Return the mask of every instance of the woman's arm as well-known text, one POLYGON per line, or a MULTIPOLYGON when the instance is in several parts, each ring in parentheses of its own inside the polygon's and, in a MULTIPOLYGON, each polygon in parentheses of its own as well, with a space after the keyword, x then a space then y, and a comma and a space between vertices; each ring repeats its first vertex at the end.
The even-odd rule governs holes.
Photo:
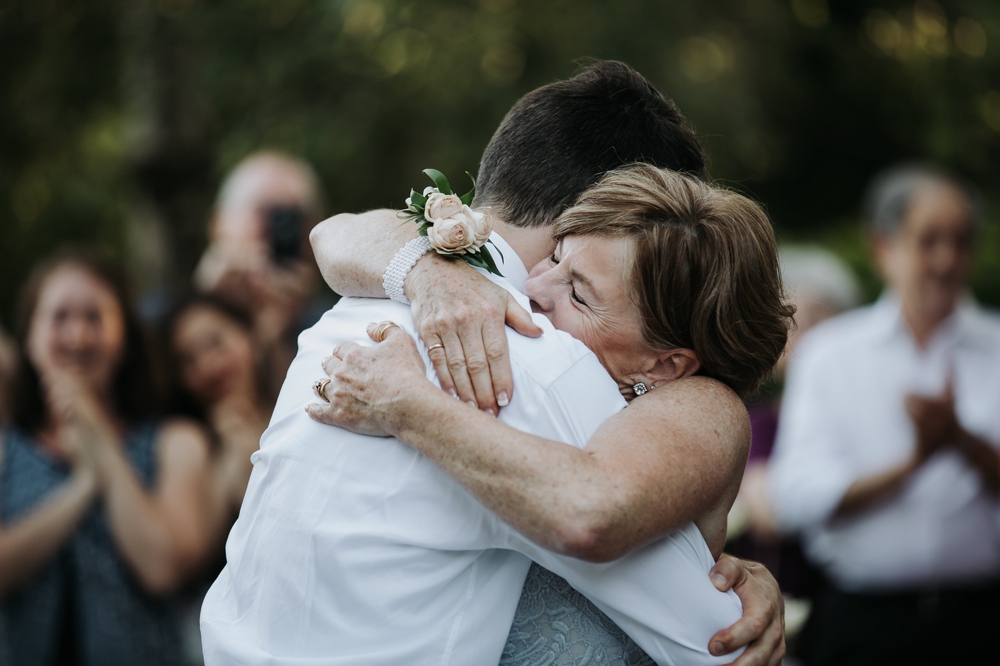
POLYGON ((163 426, 157 445, 158 471, 156 487, 150 492, 143 488, 117 442, 105 440, 97 442, 99 478, 112 534, 123 557, 148 593, 165 594, 175 589, 204 559, 212 540, 211 528, 214 523, 204 510, 209 498, 209 461, 207 440, 202 430, 194 424, 177 421, 163 426))
POLYGON ((717 381, 699 377, 667 384, 637 400, 602 426, 583 450, 519 431, 450 398, 427 381, 413 339, 395 327, 378 347, 343 346, 324 365, 334 381, 326 387, 331 406, 310 406, 310 413, 326 422, 369 433, 381 430, 391 433, 431 458, 500 518, 546 549, 591 561, 611 561, 714 510, 724 516, 723 499, 735 497, 749 448, 749 424, 745 409, 737 396, 717 381))
POLYGON ((0 525, 0 598, 5 596, 34 574, 50 560, 73 532, 94 499, 96 488, 96 482, 93 469, 78 465, 67 482, 30 513, 11 525, 0 525))

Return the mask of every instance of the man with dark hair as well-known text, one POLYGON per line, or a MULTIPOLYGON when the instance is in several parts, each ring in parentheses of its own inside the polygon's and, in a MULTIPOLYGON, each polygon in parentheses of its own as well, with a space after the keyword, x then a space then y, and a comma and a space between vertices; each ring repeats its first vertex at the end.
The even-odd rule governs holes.
POLYGON ((694 133, 672 101, 665 98, 631 67, 618 61, 598 61, 571 79, 552 83, 526 94, 512 107, 496 131, 481 158, 475 205, 492 208, 506 223, 517 226, 547 226, 583 192, 608 171, 630 163, 643 162, 681 172, 707 180, 706 158, 694 133))
MULTIPOLYGON (((708 580, 710 561, 660 560, 662 541, 606 565, 594 565, 532 546, 482 507, 432 463, 395 440, 369 437, 311 422, 302 408, 314 399, 309 388, 335 343, 348 339, 360 341, 367 322, 390 318, 413 331, 410 309, 382 300, 347 298, 304 334, 262 445, 241 514, 227 544, 227 567, 207 597, 202 617, 207 663, 283 663, 306 657, 318 663, 487 663, 499 659, 529 563, 521 553, 531 553, 596 600, 643 638, 637 641, 664 663, 722 663, 724 654, 760 638, 739 665, 775 663, 783 652, 780 596, 772 577, 751 565, 725 557, 711 572, 719 590, 738 585, 748 617, 711 638, 711 633, 739 618, 732 591, 722 595, 708 580), (681 635, 694 617, 711 630, 695 639, 681 635), (676 633, 659 601, 672 596, 676 633), (680 602, 693 594, 701 603, 692 608, 680 602)), ((495 166, 506 176, 493 178, 484 162, 481 193, 517 219, 508 225, 497 219, 498 262, 512 290, 523 283, 529 266, 550 254, 554 217, 608 169, 625 164, 614 157, 619 146, 629 158, 704 173, 704 161, 696 140, 676 109, 626 65, 600 62, 575 79, 538 89, 515 107, 489 146, 495 166), (538 192, 537 201, 517 200, 517 167, 545 175, 552 190, 538 192), (549 120, 534 124, 535 142, 513 130, 512 116, 531 122, 533 108, 549 120), (603 98, 605 111, 600 123, 580 129, 579 120, 594 101, 603 98), (590 142, 545 141, 583 129, 603 136, 590 142), (547 113, 556 98, 581 114, 547 113), (640 139, 628 147, 621 137, 641 137, 644 131, 653 135, 644 151, 640 139)), ((603 367, 588 365, 599 378, 578 383, 565 363, 598 363, 591 353, 570 361, 554 331, 535 341, 515 336, 509 342, 519 353, 534 345, 537 363, 519 364, 513 376, 506 357, 508 393, 490 404, 512 426, 581 447, 621 400, 603 367), (588 387, 578 401, 564 393, 588 387), (518 377, 519 395, 513 396, 513 377, 518 377), (541 382, 541 373, 562 379, 541 382)), ((311 237, 325 273, 332 245, 340 238, 367 243, 364 255, 351 257, 352 269, 337 271, 334 280, 354 296, 385 297, 381 274, 400 246, 415 235, 414 225, 401 225, 392 211, 377 211, 360 217, 342 216, 323 223, 311 237)), ((510 314, 522 331, 542 332, 512 296, 510 314)), ((454 303, 475 303, 475 294, 463 293, 454 303)), ((494 331, 508 346, 501 316, 494 331)), ((705 462, 691 460, 694 476, 705 462)), ((433 275, 432 256, 421 260, 433 275)))

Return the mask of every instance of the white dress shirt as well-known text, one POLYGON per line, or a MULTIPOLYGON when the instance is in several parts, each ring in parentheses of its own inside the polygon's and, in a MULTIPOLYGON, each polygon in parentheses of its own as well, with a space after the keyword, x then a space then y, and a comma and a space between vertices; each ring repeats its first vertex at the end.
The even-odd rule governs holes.
POLYGON ((941 325, 923 349, 916 344, 895 297, 888 293, 875 304, 831 319, 806 334, 790 361, 772 467, 770 494, 775 513, 784 528, 802 531, 807 554, 843 589, 853 591, 917 588, 1000 578, 1000 512, 997 497, 986 490, 977 471, 956 450, 939 451, 919 469, 896 495, 854 517, 831 519, 836 508, 853 482, 903 464, 915 448, 915 428, 903 404, 906 394, 941 395, 952 366, 957 417, 964 428, 995 446, 1000 442, 1000 320, 969 301, 965 302, 941 325))
MULTIPOLYGON (((299 338, 299 352, 289 371, 268 430, 264 433, 239 517, 227 540, 227 565, 208 593, 202 609, 202 633, 206 664, 415 665, 485 665, 498 663, 532 558, 560 575, 602 609, 660 664, 728 663, 735 657, 713 658, 706 652, 711 635, 740 619, 741 606, 735 594, 717 592, 707 576, 714 560, 698 529, 692 524, 611 564, 592 564, 547 552, 505 525, 429 459, 396 439, 364 436, 313 422, 303 408, 315 400, 310 384, 323 375, 320 364, 338 342, 349 340, 371 345, 364 332, 367 323, 390 319, 415 336, 409 308, 386 300, 345 298, 299 338)), ((515 393, 499 419, 518 429, 582 448, 604 420, 626 406, 614 382, 586 346, 535 316, 545 335, 532 339, 508 332, 515 393)), ((522 286, 527 273, 511 248, 494 234, 504 258, 497 263, 508 279, 490 278, 512 291, 525 308, 528 300, 510 285, 522 286)), ((428 379, 436 380, 422 344, 428 379)))

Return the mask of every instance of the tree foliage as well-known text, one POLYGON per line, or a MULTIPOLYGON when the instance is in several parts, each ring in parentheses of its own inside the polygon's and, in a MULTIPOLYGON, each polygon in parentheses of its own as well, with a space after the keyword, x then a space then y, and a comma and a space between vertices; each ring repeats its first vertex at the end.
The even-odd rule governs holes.
POLYGON ((268 146, 300 154, 316 166, 324 184, 329 212, 399 204, 423 168, 434 166, 452 174, 474 169, 482 148, 507 109, 521 94, 540 84, 573 74, 581 57, 619 58, 635 66, 679 104, 705 141, 715 177, 764 201, 783 237, 826 241, 860 267, 867 265, 856 215, 866 182, 882 167, 903 159, 929 160, 955 170, 983 188, 991 221, 983 237, 975 289, 985 301, 1000 302, 1000 240, 996 229, 1000 188, 1000 5, 990 0, 876 0, 719 0, 708 4, 660 0, 478 0, 6 0, 0 7, 0 312, 9 315, 14 292, 34 261, 61 244, 85 242, 104 246, 130 263, 139 288, 185 281, 200 251, 215 191, 224 173, 250 151, 268 146))

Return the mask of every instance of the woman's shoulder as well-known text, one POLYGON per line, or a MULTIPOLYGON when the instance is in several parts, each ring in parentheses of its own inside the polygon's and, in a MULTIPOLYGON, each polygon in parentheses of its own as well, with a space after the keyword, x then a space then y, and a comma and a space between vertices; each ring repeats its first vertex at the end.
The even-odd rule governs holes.
POLYGON ((174 461, 183 460, 189 463, 201 460, 207 461, 210 453, 210 439, 208 430, 204 425, 195 420, 184 417, 168 417, 158 423, 156 437, 159 458, 164 461, 174 461))
POLYGON ((623 416, 631 412, 634 418, 651 419, 660 426, 669 428, 677 435, 687 434, 702 442, 715 440, 726 449, 748 449, 750 441, 750 419, 745 405, 741 399, 730 387, 718 380, 702 376, 693 376, 660 385, 640 398, 633 400, 629 408, 623 412, 623 416))

